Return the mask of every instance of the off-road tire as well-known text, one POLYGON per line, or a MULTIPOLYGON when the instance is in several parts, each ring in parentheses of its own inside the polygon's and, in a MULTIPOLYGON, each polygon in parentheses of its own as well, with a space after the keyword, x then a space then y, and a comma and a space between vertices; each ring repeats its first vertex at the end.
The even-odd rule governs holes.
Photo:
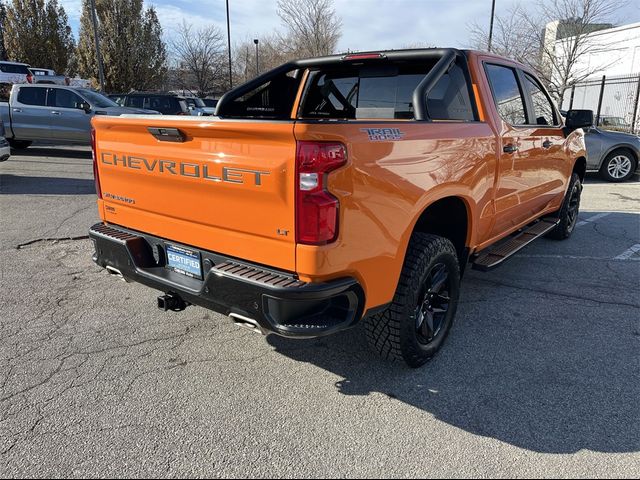
POLYGON ((11 149, 18 150, 23 150, 28 148, 32 143, 31 141, 19 140, 9 139, 8 141, 11 148, 11 149))
POLYGON ((442 346, 452 326, 458 302, 460 281, 460 270, 456 249, 448 239, 434 235, 415 232, 410 241, 398 285, 392 303, 383 311, 365 320, 366 332, 369 343, 383 358, 391 360, 404 360, 409 367, 418 368, 431 359, 442 346), (419 298, 424 292, 425 285, 433 268, 438 268, 443 264, 448 271, 449 278, 448 283, 448 308, 443 318, 439 331, 430 343, 419 342, 419 333, 416 327, 416 308, 420 305, 419 298))
POLYGON ((548 233, 546 237, 557 240, 563 240, 569 238, 572 234, 577 223, 578 218, 581 192, 582 192, 582 183, 578 174, 574 172, 571 177, 567 191, 561 207, 557 214, 560 220, 557 226, 548 233), (572 204, 577 199, 577 205, 572 204))

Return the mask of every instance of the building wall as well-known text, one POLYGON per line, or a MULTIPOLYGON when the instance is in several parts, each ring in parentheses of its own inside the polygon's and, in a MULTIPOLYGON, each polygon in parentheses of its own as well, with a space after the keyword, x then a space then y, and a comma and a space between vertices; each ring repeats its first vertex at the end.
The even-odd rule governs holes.
MULTIPOLYGON (((574 76, 581 76, 585 73, 589 73, 589 78, 605 76, 622 76, 640 73, 640 23, 635 23, 614 28, 598 31, 588 35, 588 41, 587 46, 588 52, 581 56, 574 70, 574 76)), ((569 39, 557 39, 555 47, 556 55, 562 56, 566 47, 571 43, 569 39)))

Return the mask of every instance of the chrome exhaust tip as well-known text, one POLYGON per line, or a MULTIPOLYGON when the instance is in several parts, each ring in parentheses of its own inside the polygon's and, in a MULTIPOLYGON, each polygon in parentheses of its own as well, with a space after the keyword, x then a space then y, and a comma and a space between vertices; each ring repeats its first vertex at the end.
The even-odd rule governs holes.
POLYGON ((234 323, 235 324, 240 327, 245 328, 260 334, 266 334, 262 329, 257 321, 253 319, 234 313, 230 313, 229 316, 234 323))
POLYGON ((126 282, 128 282, 128 281, 123 275, 120 270, 108 265, 105 268, 110 275, 113 275, 126 282))

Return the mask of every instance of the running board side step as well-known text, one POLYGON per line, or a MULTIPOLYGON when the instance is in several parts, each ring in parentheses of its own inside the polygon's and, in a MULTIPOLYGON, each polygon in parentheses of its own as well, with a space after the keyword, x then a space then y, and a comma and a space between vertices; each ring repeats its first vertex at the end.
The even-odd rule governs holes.
POLYGON ((494 245, 479 253, 472 262, 472 266, 473 270, 488 271, 495 268, 533 241, 549 232, 558 224, 560 220, 554 217, 546 217, 525 227, 506 239, 494 245))

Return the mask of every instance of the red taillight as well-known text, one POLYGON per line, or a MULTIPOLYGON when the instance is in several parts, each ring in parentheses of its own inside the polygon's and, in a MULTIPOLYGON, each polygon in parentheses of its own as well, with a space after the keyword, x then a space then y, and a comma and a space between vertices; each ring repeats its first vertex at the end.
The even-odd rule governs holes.
POLYGON ((102 199, 101 187, 100 185, 98 165, 97 159, 96 148, 96 135, 95 130, 93 127, 91 130, 91 144, 93 164, 93 170, 95 183, 95 187, 96 193, 99 199, 102 199))
POLYGON ((33 83, 33 75, 31 74, 27 74, 26 79, 28 84, 29 83, 33 83))
POLYGON ((296 197, 297 201, 296 210, 296 241, 303 244, 322 245, 332 242, 337 238, 339 201, 327 191, 327 181, 328 173, 346 164, 347 154, 345 147, 342 143, 297 141, 296 165, 297 171, 296 176, 297 186, 296 197))

